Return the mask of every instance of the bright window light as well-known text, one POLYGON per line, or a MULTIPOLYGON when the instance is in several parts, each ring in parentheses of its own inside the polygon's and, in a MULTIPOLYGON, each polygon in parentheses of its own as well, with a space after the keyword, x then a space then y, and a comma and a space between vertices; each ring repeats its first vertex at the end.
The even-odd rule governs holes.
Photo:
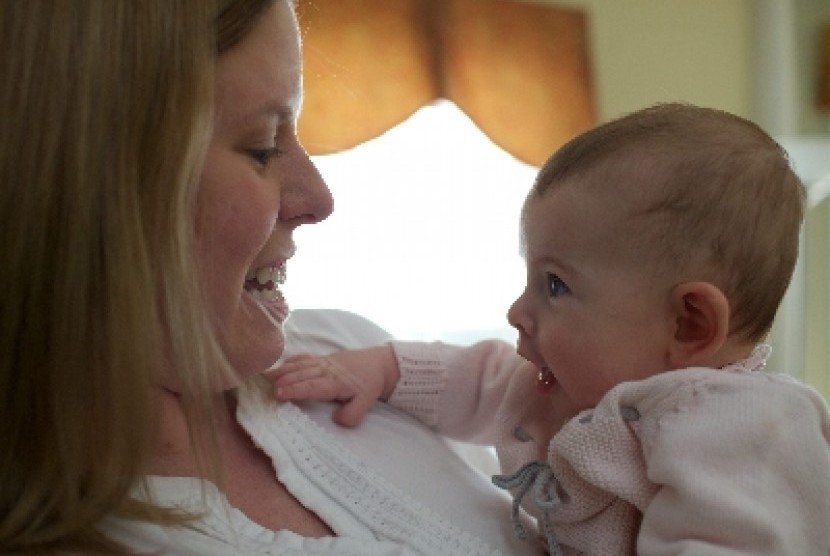
POLYGON ((382 136, 346 152, 313 158, 335 198, 335 213, 321 224, 301 227, 296 231, 297 253, 289 264, 286 297, 293 308, 333 308, 351 311, 370 319, 400 339, 433 340, 467 343, 486 337, 500 337, 513 342, 517 336, 506 320, 507 309, 525 286, 524 262, 519 255, 519 216, 521 205, 535 177, 536 168, 520 162, 492 143, 452 102, 441 101, 425 107, 382 136))

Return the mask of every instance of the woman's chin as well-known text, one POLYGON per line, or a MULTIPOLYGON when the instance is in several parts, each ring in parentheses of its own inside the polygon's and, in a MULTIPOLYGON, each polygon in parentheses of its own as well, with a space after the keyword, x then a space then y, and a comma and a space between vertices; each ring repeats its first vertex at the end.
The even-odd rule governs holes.
POLYGON ((284 352, 285 346, 284 338, 280 329, 279 333, 271 332, 268 338, 261 337, 262 341, 254 345, 245 350, 238 350, 230 362, 242 381, 250 377, 267 371, 272 369, 276 366, 284 352))
POLYGON ((245 291, 243 295, 243 302, 246 307, 246 317, 234 326, 234 331, 224 339, 222 346, 230 364, 241 381, 271 369, 277 364, 285 349, 285 338, 283 333, 282 324, 287 316, 287 304, 277 302, 271 303, 260 300, 245 291))
POLYGON ((272 323, 276 327, 281 327, 289 315, 289 307, 282 293, 278 290, 271 292, 262 292, 244 289, 243 296, 257 307, 272 323))

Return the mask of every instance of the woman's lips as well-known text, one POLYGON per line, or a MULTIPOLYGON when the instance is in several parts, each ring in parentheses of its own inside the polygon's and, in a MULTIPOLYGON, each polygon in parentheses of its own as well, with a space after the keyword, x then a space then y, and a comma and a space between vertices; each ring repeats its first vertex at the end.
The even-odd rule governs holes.
POLYGON ((280 324, 284 322, 288 316, 289 312, 289 307, 285 299, 281 297, 272 301, 261 301, 262 305, 266 308, 271 316, 280 324))
POLYGON ((557 382, 555 377, 549 367, 540 367, 537 373, 536 387, 538 392, 542 394, 547 394, 556 386, 557 382))
POLYGON ((250 292, 263 301, 272 301, 282 297, 282 293, 279 288, 286 280, 286 264, 280 264, 268 265, 249 272, 246 276, 244 284, 245 290, 250 292))
POLYGON ((287 276, 285 263, 263 266, 249 272, 245 279, 244 290, 260 303, 277 322, 281 323, 286 319, 289 312, 289 307, 279 286, 285 282, 287 276))

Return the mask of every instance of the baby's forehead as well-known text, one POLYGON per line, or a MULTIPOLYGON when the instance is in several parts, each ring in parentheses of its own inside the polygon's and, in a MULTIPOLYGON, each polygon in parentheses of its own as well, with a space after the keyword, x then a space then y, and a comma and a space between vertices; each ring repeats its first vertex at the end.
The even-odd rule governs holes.
POLYGON ((649 190, 653 189, 652 185, 658 182, 656 175, 657 170, 650 164, 630 164, 609 162, 578 172, 568 174, 563 177, 559 176, 546 182, 541 174, 523 207, 523 214, 540 206, 556 202, 557 199, 567 198, 569 204, 576 206, 586 205, 599 206, 607 204, 617 212, 623 212, 650 196, 649 190))
POLYGON ((552 245, 560 245, 564 242, 577 243, 592 250, 597 257, 608 256, 614 258, 643 255, 642 248, 652 242, 662 225, 654 220, 655 213, 648 208, 653 205, 653 200, 647 200, 648 195, 638 195, 636 191, 623 193, 620 184, 608 184, 604 176, 588 175, 569 178, 542 191, 528 195, 521 212, 520 233, 521 254, 527 259, 529 250, 546 250, 552 245))
POLYGON ((561 161, 554 156, 545 163, 538 173, 532 189, 537 193, 542 194, 560 189, 573 187, 582 190, 612 195, 618 195, 646 188, 652 183, 671 173, 673 168, 683 157, 674 150, 650 143, 633 145, 610 152, 594 154, 593 158, 574 161, 561 161))

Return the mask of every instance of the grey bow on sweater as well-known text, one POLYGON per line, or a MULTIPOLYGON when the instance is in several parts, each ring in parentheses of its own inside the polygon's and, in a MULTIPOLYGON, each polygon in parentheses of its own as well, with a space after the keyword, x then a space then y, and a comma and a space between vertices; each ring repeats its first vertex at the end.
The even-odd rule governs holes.
POLYGON ((532 501, 542 512, 542 522, 549 550, 552 556, 562 556, 562 552, 550 522, 549 511, 561 505, 561 501, 558 495, 558 482, 551 468, 546 462, 534 461, 524 465, 515 473, 511 475, 496 475, 492 477, 492 482, 498 487, 505 489, 518 488, 513 500, 511 517, 514 531, 518 538, 527 539, 527 532, 519 518, 519 508, 522 500, 527 492, 532 488, 532 501))

